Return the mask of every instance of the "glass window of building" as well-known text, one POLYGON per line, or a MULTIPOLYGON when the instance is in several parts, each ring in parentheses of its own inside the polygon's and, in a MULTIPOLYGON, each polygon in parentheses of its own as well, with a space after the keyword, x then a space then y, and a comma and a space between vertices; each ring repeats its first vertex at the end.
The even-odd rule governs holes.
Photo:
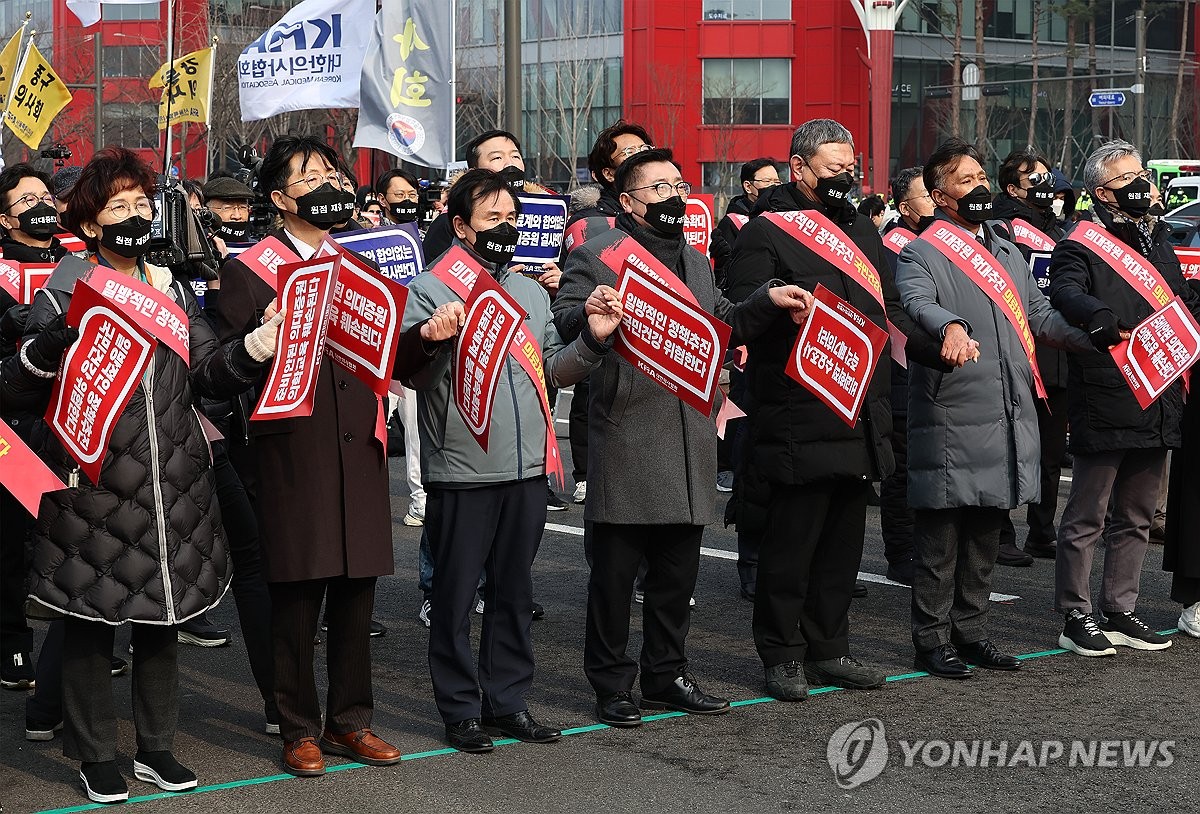
POLYGON ((157 127, 157 102, 151 103, 109 103, 104 105, 103 127, 105 144, 119 145, 131 149, 156 149, 159 145, 159 131, 157 127))
POLYGON ((710 21, 751 20, 785 20, 791 18, 791 0, 703 0, 703 20, 710 21))
POLYGON ((103 20, 117 21, 142 20, 160 20, 160 3, 155 2, 132 4, 113 4, 105 3, 101 5, 102 15, 103 20))
POLYGON ((157 49, 145 46, 118 46, 106 45, 103 49, 103 76, 107 78, 126 77, 136 77, 141 78, 150 76, 160 67, 163 61, 157 49))
POLYGON ((787 124, 790 117, 790 61, 786 59, 704 59, 704 124, 787 124))

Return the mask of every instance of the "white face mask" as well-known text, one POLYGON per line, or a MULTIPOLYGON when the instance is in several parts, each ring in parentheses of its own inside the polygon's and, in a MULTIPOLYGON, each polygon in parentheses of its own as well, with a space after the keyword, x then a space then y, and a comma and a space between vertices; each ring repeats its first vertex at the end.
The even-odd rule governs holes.
POLYGON ((1056 219, 1062 219, 1063 217, 1065 206, 1065 200, 1057 198, 1050 205, 1056 219))

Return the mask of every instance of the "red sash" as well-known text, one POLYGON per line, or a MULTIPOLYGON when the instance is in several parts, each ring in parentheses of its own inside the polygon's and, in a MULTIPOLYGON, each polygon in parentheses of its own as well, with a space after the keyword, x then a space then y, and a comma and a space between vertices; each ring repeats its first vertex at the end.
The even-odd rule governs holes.
POLYGON ((1016 218, 1011 221, 1012 231, 1012 242, 1035 251, 1044 252, 1051 252, 1055 247, 1055 241, 1047 235, 1023 219, 1016 218))
MULTIPOLYGON (((559 488, 565 488, 565 475, 556 440, 552 410, 548 400, 542 353, 538 340, 527 333, 522 323, 510 345, 508 351, 517 361, 532 381, 538 393, 546 426, 545 458, 547 474, 557 480, 559 488)), ((482 271, 474 260, 460 247, 453 247, 442 260, 428 270, 465 303, 468 299, 478 276, 482 271)))
POLYGON ((23 441, 8 422, 0 422, 0 482, 25 508, 33 517, 37 516, 41 498, 44 493, 61 490, 67 487, 23 441))
POLYGON ((277 272, 281 265, 300 262, 301 258, 281 240, 272 236, 264 239, 237 254, 237 258, 269 286, 273 291, 278 289, 277 272))
POLYGON ((1031 368, 1036 392, 1039 398, 1046 399, 1046 393, 1035 355, 1035 340, 1029 328, 1021 296, 1017 293, 1012 279, 1002 264, 973 236, 946 221, 938 221, 923 231, 919 238, 931 244, 971 280, 999 309, 1017 334, 1031 368))
POLYGON ((623 265, 626 261, 693 306, 699 307, 698 301, 685 283, 672 271, 659 261, 644 247, 630 236, 618 228, 610 231, 612 242, 599 251, 598 258, 618 275, 623 265))
POLYGON ((730 220, 734 227, 735 231, 738 231, 747 224, 749 220, 749 216, 737 213, 728 213, 725 217, 730 220))
POLYGON ((186 310, 166 293, 133 277, 116 271, 106 266, 98 265, 84 276, 88 283, 105 298, 121 306, 118 310, 139 328, 177 354, 185 363, 190 365, 190 325, 186 310))
POLYGON ((916 234, 904 227, 896 227, 883 236, 883 246, 897 255, 906 246, 918 236, 916 234))
POLYGON ((1127 246, 1106 230, 1101 224, 1092 222, 1081 222, 1067 238, 1086 247, 1095 253, 1139 294, 1144 298, 1154 311, 1160 310, 1173 298, 1174 294, 1160 272, 1143 256, 1127 246))
POLYGON ((860 253, 857 246, 841 229, 822 213, 816 210, 796 210, 787 212, 770 212, 760 215, 823 259, 831 264, 873 297, 883 311, 886 326, 892 341, 891 355, 901 366, 907 366, 904 351, 906 338, 887 318, 880 277, 869 260, 860 253))

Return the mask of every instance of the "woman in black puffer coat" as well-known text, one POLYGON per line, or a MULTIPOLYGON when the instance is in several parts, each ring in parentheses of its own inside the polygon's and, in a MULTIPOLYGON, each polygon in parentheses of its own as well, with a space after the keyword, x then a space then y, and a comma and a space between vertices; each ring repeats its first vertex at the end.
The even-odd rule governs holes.
MULTIPOLYGON (((152 170, 127 149, 113 147, 99 152, 84 169, 69 202, 69 219, 98 262, 150 284, 180 305, 188 316, 190 365, 162 342, 112 432, 98 483, 91 483, 44 425, 39 454, 70 488, 43 496, 34 532, 30 592, 33 601, 64 614, 63 677, 64 755, 82 762, 80 775, 90 800, 113 803, 129 796, 116 764, 116 722, 109 666, 116 626, 132 622, 134 715, 138 747, 134 775, 171 792, 195 787, 197 778, 171 755, 178 705, 175 625, 216 605, 230 584, 230 562, 214 487, 210 453, 195 407, 199 396, 228 397, 249 388, 274 353, 278 316, 248 335, 245 340, 220 347, 188 286, 173 279, 169 270, 145 263, 156 180, 152 170)), ((45 288, 35 296, 27 324, 27 341, 56 323, 69 306, 70 296, 45 288)), ((43 386, 28 389, 19 406, 36 415, 44 411, 54 382, 57 360, 30 360, 26 367, 43 386)))

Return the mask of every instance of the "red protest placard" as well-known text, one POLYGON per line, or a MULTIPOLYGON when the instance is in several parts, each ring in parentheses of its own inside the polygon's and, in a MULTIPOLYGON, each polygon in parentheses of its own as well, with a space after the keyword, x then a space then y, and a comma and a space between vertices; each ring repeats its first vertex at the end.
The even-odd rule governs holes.
POLYGON ((22 280, 21 265, 14 261, 0 258, 0 289, 6 292, 15 300, 20 302, 22 293, 22 280))
POLYGON ((684 240, 707 257, 711 241, 711 235, 715 221, 713 214, 715 206, 714 197, 710 194, 695 194, 688 197, 686 204, 684 227, 684 240))
POLYGON ((169 348, 190 365, 190 323, 185 309, 165 292, 128 275, 98 264, 83 275, 89 285, 103 296, 121 307, 121 312, 132 321, 145 333, 169 348))
POLYGON ((244 250, 237 255, 237 259, 243 263, 254 273, 274 290, 278 290, 278 274, 283 264, 293 264, 301 259, 291 249, 276 237, 267 237, 256 244, 244 250))
POLYGON ((479 274, 465 305, 466 318, 456 344, 453 373, 453 390, 455 404, 466 426, 485 452, 487 451, 492 409, 498 383, 512 340, 525 319, 525 310, 488 274, 479 274))
POLYGON ((1175 251, 1180 263, 1184 278, 1189 280, 1194 279, 1200 279, 1200 248, 1190 248, 1176 247, 1175 251))
POLYGON ((1200 358, 1200 326, 1176 296, 1167 305, 1134 328, 1128 341, 1109 350, 1141 407, 1145 409, 1200 358))
POLYGON ((330 312, 326 341, 326 351, 331 358, 361 380, 379 396, 387 395, 398 344, 400 325, 408 294, 405 287, 382 276, 352 253, 327 241, 322 247, 322 255, 328 255, 327 246, 340 254, 341 261, 330 312))
POLYGON ((23 263, 19 264, 21 271, 21 292, 20 303, 25 304, 31 304, 35 293, 38 289, 43 288, 55 269, 55 264, 41 264, 23 263))
POLYGON ((872 376, 888 339, 888 334, 851 305, 818 284, 812 314, 798 337, 785 369, 786 373, 825 403, 850 426, 855 425, 872 376))
POLYGON ((267 379, 251 419, 261 420, 309 416, 312 412, 315 388, 323 355, 328 322, 327 314, 341 260, 340 256, 314 257, 307 261, 279 266, 278 270, 283 283, 279 290, 280 309, 286 313, 277 337, 276 352, 267 379))
POLYGON ((657 281, 627 257, 618 276, 617 290, 623 307, 623 316, 613 350, 661 386, 705 415, 710 415, 718 388, 719 373, 731 333, 730 327, 657 281))
POLYGON ((65 489, 65 485, 25 443, 16 433, 14 428, 7 422, 0 422, 0 482, 25 508, 33 516, 37 516, 42 494, 65 489))
POLYGON ((66 321, 79 329, 79 340, 68 350, 45 417, 47 423, 93 484, 98 483, 106 449, 116 423, 138 384, 158 344, 121 311, 122 307, 111 302, 84 279, 75 286, 66 321))

